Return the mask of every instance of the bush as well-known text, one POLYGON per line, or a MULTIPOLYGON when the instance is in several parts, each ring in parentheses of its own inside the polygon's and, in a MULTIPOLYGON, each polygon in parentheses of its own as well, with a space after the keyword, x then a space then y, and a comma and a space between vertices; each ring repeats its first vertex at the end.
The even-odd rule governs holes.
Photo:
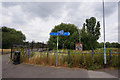
MULTIPOLYGON (((76 67, 83 68, 92 70, 102 68, 104 67, 104 55, 103 53, 95 54, 92 56, 92 54, 88 53, 87 54, 83 53, 79 54, 80 53, 71 53, 70 55, 61 53, 58 53, 58 66, 71 67, 69 68, 76 67)), ((29 62, 31 65, 31 63, 34 64, 41 65, 45 65, 56 66, 56 53, 49 53, 48 59, 47 57, 47 53, 43 52, 45 53, 39 52, 37 52, 32 54, 31 55, 29 62)), ((112 67, 117 68, 119 63, 118 60, 118 54, 111 54, 111 59, 110 60, 110 56, 108 53, 107 55, 107 67, 112 67)), ((27 60, 27 56, 23 56, 22 59, 22 61, 26 61, 27 60)))

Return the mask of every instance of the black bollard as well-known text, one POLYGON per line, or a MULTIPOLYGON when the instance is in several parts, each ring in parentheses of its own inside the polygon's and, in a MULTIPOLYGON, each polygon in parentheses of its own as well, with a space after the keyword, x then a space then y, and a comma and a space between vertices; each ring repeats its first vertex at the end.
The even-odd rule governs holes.
POLYGON ((70 62, 70 51, 68 51, 68 65, 70 62))
POLYGON ((92 58, 94 55, 94 50, 92 50, 92 58))
POLYGON ((47 50, 47 62, 48 64, 48 59, 49 51, 49 47, 47 50))
POLYGON ((13 46, 11 46, 11 60, 12 58, 13 46))
POLYGON ((109 58, 111 61, 111 50, 109 50, 109 58))
POLYGON ((27 47, 28 49, 28 61, 29 63, 29 58, 30 50, 29 49, 30 47, 29 42, 27 47))

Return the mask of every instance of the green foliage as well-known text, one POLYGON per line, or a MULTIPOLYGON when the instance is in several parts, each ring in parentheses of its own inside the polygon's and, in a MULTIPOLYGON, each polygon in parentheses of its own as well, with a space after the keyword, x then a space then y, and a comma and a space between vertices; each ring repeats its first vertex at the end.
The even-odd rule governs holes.
MULTIPOLYGON (((69 24, 61 23, 61 24, 54 27, 55 28, 50 31, 52 32, 56 32, 62 30, 65 32, 70 32, 70 36, 59 36, 59 49, 65 48, 66 49, 75 49, 75 43, 78 42, 79 38, 79 35, 77 26, 76 26, 73 24, 69 24)), ((49 48, 52 49, 56 49, 57 37, 58 36, 50 36, 48 43, 49 44, 49 48)))
POLYGON ((22 41, 26 39, 26 38, 24 34, 20 31, 16 31, 15 29, 9 28, 8 28, 4 26, 5 27, 0 28, 1 31, 2 29, 2 47, 5 48, 11 48, 9 47, 13 44, 21 44, 24 42, 22 41))
MULTIPOLYGON (((111 51, 111 53, 118 53, 119 49, 117 48, 106 48, 106 53, 110 53, 108 52, 111 51)), ((99 48, 93 51, 96 53, 104 53, 104 48, 99 48)))
POLYGON ((98 44, 97 40, 99 39, 100 35, 100 25, 99 21, 97 22, 96 23, 96 18, 94 17, 89 18, 91 19, 86 19, 86 23, 84 23, 82 28, 80 36, 81 36, 81 42, 83 45, 83 50, 92 50, 97 48, 98 44))
MULTIPOLYGON (((80 52, 78 53, 77 51, 73 50, 59 50, 60 52, 64 51, 62 52, 66 52, 64 53, 58 53, 58 66, 68 67, 72 68, 75 67, 84 68, 90 70, 92 70, 104 68, 104 55, 102 51, 102 53, 98 53, 99 51, 99 50, 95 52, 96 53, 92 56, 93 55, 89 52, 87 53, 80 52), (70 51, 70 55, 68 55, 68 51, 70 51)), ((56 53, 49 53, 48 59, 47 57, 47 53, 43 52, 35 52, 37 53, 33 53, 35 54, 30 58, 29 63, 40 65, 45 65, 56 66, 56 53)), ((107 51, 106 58, 107 56, 107 67, 109 67, 118 68, 119 66, 118 58, 118 54, 113 53, 112 52, 111 57, 110 59, 110 55, 107 51)), ((113 48, 113 49, 111 48, 111 51, 114 52, 114 50, 117 50, 113 48)), ((102 50, 104 49, 100 49, 100 51, 102 50)))
MULTIPOLYGON (((65 54, 61 53, 59 54, 58 55, 58 66, 71 67, 69 68, 75 67, 84 68, 89 70, 93 70, 97 69, 104 68, 104 54, 102 53, 97 54, 97 53, 92 56, 92 54, 88 53, 89 54, 84 54, 80 53, 82 54, 75 53, 71 53, 69 57, 68 54, 65 54)), ((51 53, 49 53, 48 59, 46 55, 48 54, 41 52, 39 53, 35 53, 35 54, 34 56, 30 58, 29 62, 32 62, 32 64, 43 65, 57 66, 56 65, 56 52, 55 54, 51 53)), ((107 56, 107 67, 109 67, 118 68, 119 64, 118 59, 118 54, 111 54, 111 60, 109 54, 105 55, 107 56)))
MULTIPOLYGON (((110 43, 111 42, 106 42, 106 48, 120 48, 120 44, 118 42, 114 42, 110 43)), ((100 44, 99 42, 98 48, 103 48, 104 47, 104 43, 102 41, 100 44)))
MULTIPOLYGON (((114 66, 113 67, 117 67, 118 68, 119 67, 119 58, 118 58, 118 54, 116 54, 111 56, 111 59, 110 62, 108 61, 108 65, 114 66)), ((109 60, 109 59, 108 60, 109 60)))
POLYGON ((28 59, 28 58, 27 54, 21 54, 20 58, 20 62, 22 63, 24 63, 22 62, 27 63, 28 59))
POLYGON ((29 43, 32 49, 34 48, 38 48, 36 49, 41 48, 47 47, 46 43, 45 45, 44 42, 39 42, 31 41, 33 42, 29 43))

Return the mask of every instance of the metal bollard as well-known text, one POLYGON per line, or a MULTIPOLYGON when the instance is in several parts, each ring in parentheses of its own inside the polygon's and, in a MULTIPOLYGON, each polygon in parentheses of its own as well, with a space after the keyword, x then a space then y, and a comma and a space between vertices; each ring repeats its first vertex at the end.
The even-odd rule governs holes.
POLYGON ((111 61, 111 50, 109 50, 109 58, 111 61))
POLYGON ((70 62, 70 51, 68 51, 68 65, 70 62))
POLYGON ((48 61, 49 49, 47 49, 47 64, 48 62, 48 61))
POLYGON ((27 47, 28 49, 27 53, 28 51, 28 63, 29 61, 29 53, 30 55, 29 47, 29 43, 27 47))
POLYGON ((92 50, 92 58, 94 55, 94 50, 92 50))
POLYGON ((11 60, 12 58, 13 46, 11 46, 11 60))

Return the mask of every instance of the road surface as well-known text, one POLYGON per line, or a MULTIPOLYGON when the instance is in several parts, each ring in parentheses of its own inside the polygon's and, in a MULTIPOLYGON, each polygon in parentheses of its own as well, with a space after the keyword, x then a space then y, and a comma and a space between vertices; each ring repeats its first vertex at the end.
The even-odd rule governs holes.
POLYGON ((117 78, 118 74, 117 70, 113 70, 112 73, 112 75, 108 70, 108 72, 103 70, 99 71, 94 71, 82 69, 78 69, 66 68, 53 67, 41 66, 37 66, 26 64, 13 65, 10 61, 9 63, 9 54, 5 55, 3 55, 2 58, 2 78, 117 78))
POLYGON ((0 80, 2 77, 2 57, 0 53, 0 80))

